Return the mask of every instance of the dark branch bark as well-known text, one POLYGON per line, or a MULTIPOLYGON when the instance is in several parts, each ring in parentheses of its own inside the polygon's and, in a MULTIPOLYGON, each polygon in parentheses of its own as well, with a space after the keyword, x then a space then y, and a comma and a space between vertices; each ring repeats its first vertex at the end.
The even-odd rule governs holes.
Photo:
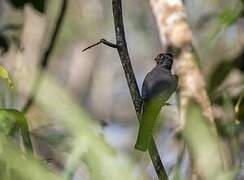
MULTIPOLYGON (((126 78, 129 88, 130 92, 136 112, 138 120, 140 121, 140 114, 142 106, 142 100, 136 80, 131 63, 127 47, 125 36, 123 21, 121 0, 113 0, 112 3, 113 8, 114 24, 115 28, 116 40, 117 48, 126 78)), ((148 150, 155 170, 159 179, 162 180, 168 179, 165 169, 160 158, 160 156, 155 143, 153 139, 152 139, 148 150)))
POLYGON ((68 0, 63 0, 62 3, 60 11, 56 24, 55 28, 52 34, 50 42, 47 47, 41 58, 40 62, 39 63, 40 68, 35 77, 34 82, 33 88, 32 88, 30 96, 27 100, 25 105, 24 105, 22 110, 25 114, 27 112, 32 105, 34 101, 34 99, 39 87, 40 81, 42 79, 42 75, 44 71, 47 67, 49 62, 49 58, 54 48, 56 41, 58 33, 59 34, 64 17, 66 12, 68 0))
POLYGON ((105 39, 101 39, 100 41, 94 44, 89 46, 82 50, 82 52, 86 51, 87 50, 100 44, 101 44, 101 43, 113 48, 117 48, 117 45, 108 41, 105 39))

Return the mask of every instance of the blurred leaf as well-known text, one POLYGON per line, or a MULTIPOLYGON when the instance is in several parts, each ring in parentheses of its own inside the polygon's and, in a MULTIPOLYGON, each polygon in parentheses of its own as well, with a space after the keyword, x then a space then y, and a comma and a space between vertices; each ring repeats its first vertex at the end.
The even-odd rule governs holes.
POLYGON ((0 109, 0 114, 1 130, 3 131, 4 135, 8 135, 13 129, 16 125, 16 129, 20 129, 21 131, 23 142, 25 146, 28 150, 32 152, 33 148, 32 149, 32 144, 29 133, 27 121, 26 120, 23 113, 17 110, 11 109, 0 109))
POLYGON ((6 53, 9 49, 9 42, 6 36, 0 34, 0 49, 2 49, 1 55, 2 54, 6 53))
POLYGON ((10 168, 11 172, 10 176, 10 180, 25 180, 58 180, 62 178, 60 177, 59 177, 49 170, 48 169, 46 165, 38 160, 22 152, 19 147, 17 147, 9 138, 0 135, 0 145, 2 149, 1 148, 0 157, 0 164, 5 163, 7 166, 7 168, 10 168))
POLYGON ((174 169, 174 173, 173 180, 182 180, 183 179, 181 174, 180 163, 182 162, 177 162, 177 163, 174 169))
POLYGON ((6 111, 2 109, 0 109, 0 133, 4 135, 9 135, 10 133, 13 129, 15 127, 16 121, 14 118, 9 117, 9 113, 6 111))
POLYGON ((36 101, 52 118, 60 117, 59 119, 63 125, 64 125, 75 141, 71 142, 74 145, 73 150, 70 154, 69 152, 67 167, 66 168, 67 173, 66 176, 71 177, 73 172, 74 172, 73 168, 77 168, 77 162, 83 160, 87 165, 90 171, 91 179, 105 180, 110 179, 122 180, 125 179, 129 180, 132 179, 139 179, 138 174, 133 173, 134 169, 133 163, 127 158, 109 146, 105 140, 102 135, 101 129, 95 121, 91 120, 88 114, 74 102, 74 101, 54 80, 47 76, 45 76, 42 81, 42 85, 40 88, 36 97, 36 101))
POLYGON ((52 123, 50 124, 40 125, 36 128, 32 129, 31 134, 31 138, 32 136, 35 140, 36 141, 40 141, 38 142, 44 143, 53 147, 57 150, 59 149, 63 151, 67 150, 65 149, 70 149, 70 133, 68 133, 66 129, 62 127, 59 127, 59 124, 56 123, 52 124, 52 123))
POLYGON ((206 47, 205 53, 208 53, 208 51, 215 47, 228 28, 236 22, 243 14, 243 9, 238 2, 234 7, 232 6, 228 6, 222 10, 223 11, 219 13, 221 14, 217 17, 219 21, 218 22, 214 30, 208 35, 208 40, 205 42, 208 43, 204 46, 206 47))
MULTIPOLYGON (((193 161, 193 167, 202 178, 212 180, 218 178, 226 173, 223 168, 223 155, 221 151, 220 142, 217 135, 216 130, 213 123, 212 123, 207 119, 203 116, 201 109, 198 104, 194 102, 190 102, 187 107, 186 116, 186 122, 185 127, 183 131, 183 136, 189 149, 191 157, 193 161)), ((225 177, 221 180, 227 179, 225 180, 229 179, 225 177)))
POLYGON ((66 164, 66 168, 64 176, 64 179, 67 180, 72 179, 73 174, 74 174, 77 167, 80 163, 80 159, 84 158, 85 155, 87 155, 87 150, 88 150, 82 141, 83 138, 77 137, 73 144, 72 153, 71 151, 70 156, 66 164))
POLYGON ((209 82, 209 86, 208 88, 210 93, 218 87, 224 80, 232 69, 233 67, 233 66, 232 62, 227 61, 223 61, 219 63, 212 72, 212 74, 210 76, 209 82))
POLYGON ((239 17, 241 13, 241 8, 227 8, 223 10, 219 17, 220 21, 220 23, 226 27, 228 27, 234 23, 236 22, 239 17))
POLYGON ((13 87, 13 83, 10 77, 8 72, 4 67, 0 65, 0 78, 6 81, 7 81, 7 82, 9 86, 9 87, 13 87))
POLYGON ((16 119, 16 124, 19 129, 20 127, 21 132, 24 145, 27 150, 31 152, 33 151, 32 143, 30 137, 28 125, 27 121, 23 113, 17 110, 11 109, 7 109, 6 111, 14 118, 16 119))

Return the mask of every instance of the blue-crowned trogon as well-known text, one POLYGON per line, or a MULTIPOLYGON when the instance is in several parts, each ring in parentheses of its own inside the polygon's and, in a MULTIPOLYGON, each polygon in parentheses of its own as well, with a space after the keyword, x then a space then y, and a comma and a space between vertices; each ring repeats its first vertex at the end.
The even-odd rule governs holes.
POLYGON ((153 134, 153 130, 157 117, 160 112, 161 107, 168 103, 166 102, 172 94, 176 90, 178 83, 178 76, 171 74, 171 70, 173 62, 173 55, 170 53, 161 53, 154 59, 157 64, 146 76, 143 83, 142 90, 143 105, 141 115, 141 119, 140 124, 139 131, 135 148, 141 151, 146 151, 151 140, 153 134))

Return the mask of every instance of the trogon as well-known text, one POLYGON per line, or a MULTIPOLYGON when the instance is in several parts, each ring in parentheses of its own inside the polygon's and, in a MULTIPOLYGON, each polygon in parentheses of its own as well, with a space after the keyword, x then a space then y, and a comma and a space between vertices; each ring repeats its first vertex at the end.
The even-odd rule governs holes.
POLYGON ((138 136, 137 135, 137 140, 135 146, 136 149, 142 151, 146 151, 152 138, 154 126, 159 113, 160 113, 161 107, 165 105, 174 91, 175 93, 178 83, 178 79, 177 75, 173 75, 171 71, 172 66, 173 62, 173 55, 170 53, 161 53, 154 59, 157 63, 155 67, 147 74, 144 80, 142 88, 142 92, 143 104, 141 114, 141 118, 138 136))

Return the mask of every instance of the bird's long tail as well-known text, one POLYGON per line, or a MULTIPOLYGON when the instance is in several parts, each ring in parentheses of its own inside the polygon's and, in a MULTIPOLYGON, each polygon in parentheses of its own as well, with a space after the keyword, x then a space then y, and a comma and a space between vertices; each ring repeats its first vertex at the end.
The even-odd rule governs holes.
POLYGON ((142 151, 146 151, 151 138, 152 138, 152 131, 151 129, 153 128, 149 127, 150 125, 151 127, 150 123, 149 126, 144 125, 146 124, 142 124, 141 126, 140 124, 139 131, 137 139, 135 146, 136 149, 142 151), (146 127, 146 131, 145 129, 146 127))
POLYGON ((148 146, 152 138, 153 132, 154 127, 157 116, 160 110, 160 108, 150 107, 146 107, 148 106, 144 107, 144 110, 142 114, 142 118, 140 123, 139 132, 137 138, 137 140, 135 146, 136 149, 142 151, 146 151, 148 148, 148 146))

